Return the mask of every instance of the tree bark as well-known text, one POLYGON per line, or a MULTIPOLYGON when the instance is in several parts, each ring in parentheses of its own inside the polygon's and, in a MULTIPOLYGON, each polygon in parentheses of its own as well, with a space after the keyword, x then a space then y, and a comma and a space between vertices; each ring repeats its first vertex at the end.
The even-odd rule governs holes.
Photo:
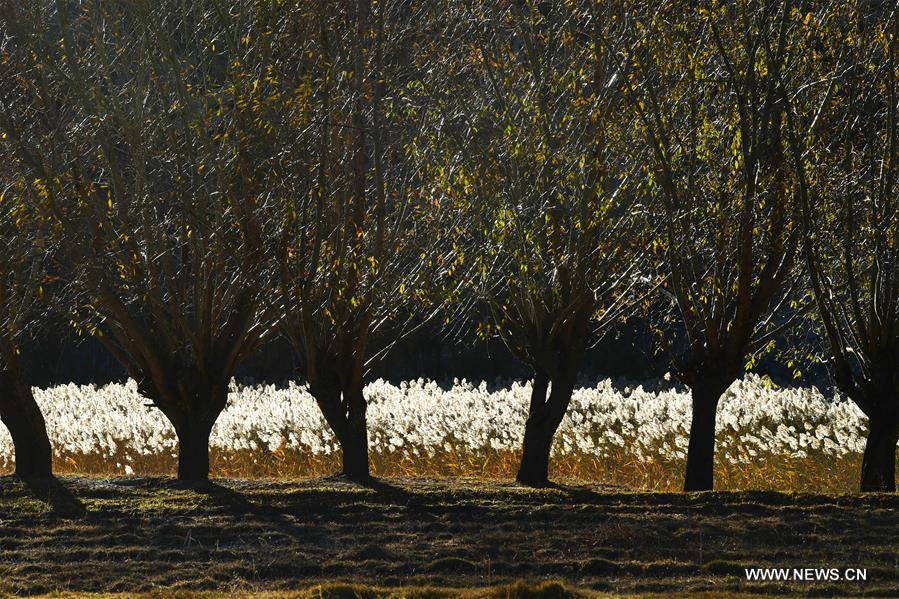
POLYGON ((201 482, 209 479, 209 440, 214 420, 199 418, 191 418, 175 428, 179 442, 178 467, 178 480, 184 482, 201 482))
POLYGON ((15 455, 15 473, 22 478, 52 478, 52 451, 43 416, 28 385, 18 376, 9 371, 2 371, 0 375, 0 420, 8 429, 12 438, 15 455))
POLYGON ((370 468, 367 431, 367 404, 361 389, 342 391, 334 384, 310 386, 310 391, 319 406, 326 421, 334 433, 342 453, 342 474, 352 480, 364 482, 370 479, 370 468))
POLYGON ((899 440, 899 418, 894 414, 887 413, 869 418, 869 430, 864 453, 861 474, 860 491, 865 492, 888 492, 892 493, 896 491, 896 447, 899 440))
POLYGON ((370 477, 370 469, 367 434, 364 425, 360 428, 354 427, 351 433, 345 438, 339 441, 341 446, 342 454, 342 474, 352 480, 361 481, 367 481, 370 477))
POLYGON ((532 487, 549 486, 548 469, 553 440, 569 406, 574 388, 575 376, 569 372, 565 372, 552 381, 548 401, 546 397, 550 378, 544 373, 538 371, 535 375, 528 419, 526 423, 521 463, 516 478, 517 482, 532 487))
POLYGON ((210 380, 200 375, 195 367, 184 367, 167 371, 167 377, 155 380, 147 379, 138 383, 139 392, 153 401, 154 405, 159 408, 174 427, 179 442, 178 457, 178 480, 189 483, 206 481, 209 477, 209 440, 212 428, 227 404, 228 384, 220 379, 210 380))
MULTIPOLYGON (((684 491, 708 491, 713 490, 715 439, 715 431, 717 408, 723 391, 721 385, 703 385, 692 388, 692 418, 687 458, 684 491)), ((727 386, 722 387, 726 390, 727 386)))
POLYGON ((343 439, 339 439, 342 450, 342 457, 343 475, 353 480, 366 481, 370 478, 370 470, 367 431, 367 404, 361 388, 352 390, 344 390, 343 394, 347 409, 345 434, 343 439))

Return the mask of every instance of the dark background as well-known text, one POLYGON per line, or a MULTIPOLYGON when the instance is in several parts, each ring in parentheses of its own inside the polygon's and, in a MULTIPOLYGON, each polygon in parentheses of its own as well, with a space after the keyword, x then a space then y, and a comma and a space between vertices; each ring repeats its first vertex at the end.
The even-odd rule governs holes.
MULTIPOLYGON (((516 360, 501 342, 464 343, 444 338, 438 330, 426 328, 400 343, 374 371, 372 378, 382 378, 394 383, 421 378, 447 382, 455 378, 476 382, 531 378, 531 370, 516 360)), ((31 383, 39 387, 70 383, 100 385, 127 380, 125 372, 96 339, 79 337, 66 331, 65 323, 54 323, 50 330, 23 343, 22 350, 24 364, 31 383)), ((647 325, 638 321, 611 331, 587 354, 582 370, 582 378, 589 381, 610 377, 641 381, 658 378, 670 370, 667 356, 654 354, 652 335, 647 325)), ((285 339, 274 339, 258 351, 238 369, 237 379, 278 385, 297 378, 293 350, 285 339)), ((788 370, 774 358, 767 358, 755 371, 771 376, 779 385, 796 385, 788 370)), ((827 372, 820 368, 811 372, 804 383, 827 387, 827 372)))

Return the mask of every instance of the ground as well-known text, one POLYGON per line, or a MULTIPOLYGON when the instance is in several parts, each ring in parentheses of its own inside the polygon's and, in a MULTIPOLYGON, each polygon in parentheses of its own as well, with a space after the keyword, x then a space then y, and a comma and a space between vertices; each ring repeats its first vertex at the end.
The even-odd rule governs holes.
MULTIPOLYGON (((0 477, 0 595, 63 592, 158 592, 183 591, 250 592, 307 589, 306 596, 367 596, 366 585, 397 588, 431 587, 433 596, 467 595, 463 588, 495 587, 488 596, 565 596, 574 593, 652 594, 691 593, 746 593, 812 596, 895 596, 899 594, 898 497, 890 495, 823 496, 770 493, 663 494, 584 486, 531 490, 503 482, 390 479, 364 487, 337 478, 294 482, 221 481, 190 488, 165 478, 105 480, 70 476, 53 483, 23 483, 13 477, 0 477), (867 582, 829 582, 747 583, 744 567, 780 567, 867 568, 867 582), (333 581, 309 594, 308 586, 333 581)), ((393 590, 395 596, 415 594, 393 590)))

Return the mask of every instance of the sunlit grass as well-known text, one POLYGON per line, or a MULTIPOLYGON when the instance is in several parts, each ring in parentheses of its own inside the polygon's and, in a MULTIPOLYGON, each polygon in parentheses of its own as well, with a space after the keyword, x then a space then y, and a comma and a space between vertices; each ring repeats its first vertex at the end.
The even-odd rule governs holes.
MULTIPOLYGON (((716 459, 716 488, 724 490, 774 490, 788 492, 848 493, 856 490, 867 423, 859 409, 846 399, 825 397, 815 389, 776 389, 759 377, 750 376, 730 388, 719 407, 716 459)), ((423 380, 397 385, 378 380, 366 387, 372 471, 376 476, 505 479, 515 478, 530 392, 529 383, 491 387, 457 381, 447 387, 423 380)), ((556 438, 551 470, 553 480, 661 491, 680 491, 685 465, 691 407, 689 392, 666 381, 650 381, 645 385, 607 380, 577 389, 556 438)), ((98 388, 69 385, 34 391, 46 417, 58 473, 106 476, 172 474, 176 469, 177 442, 170 424, 138 394, 135 383, 98 388)), ((297 479, 325 476, 340 471, 340 450, 308 390, 294 384, 278 387, 233 384, 226 409, 214 428, 210 446, 213 477, 297 479)), ((6 431, 0 427, 0 473, 12 470, 12 446, 6 431)))
POLYGON ((726 593, 607 594, 585 589, 574 588, 563 583, 551 581, 539 584, 530 584, 519 582, 513 584, 475 588, 460 588, 425 586, 417 587, 385 587, 356 584, 332 583, 320 584, 296 591, 252 592, 237 589, 227 592, 158 591, 144 594, 135 593, 113 594, 54 593, 43 597, 58 599, 216 599, 224 597, 255 599, 613 599, 654 599, 663 597, 674 599, 740 599, 760 596, 754 594, 726 593))
MULTIPOLYGON (((855 492, 862 458, 859 454, 836 457, 821 454, 800 458, 777 456, 759 456, 757 461, 738 464, 718 463, 715 473, 716 488, 723 490, 769 490, 792 492, 836 494, 855 492)), ((608 485, 655 491, 680 491, 685 460, 665 460, 643 461, 621 449, 611 456, 602 458, 580 454, 567 454, 554 457, 550 477, 561 482, 608 485)), ((514 479, 518 464, 518 454, 510 451, 485 451, 477 453, 438 452, 434 455, 411 456, 402 452, 371 454, 372 474, 385 477, 406 477, 514 479)), ((274 452, 259 449, 235 452, 211 451, 212 477, 248 479, 296 479, 320 477, 336 473, 340 468, 339 454, 322 455, 290 449, 281 449, 274 452)), ((105 456, 98 454, 66 454, 55 458, 55 470, 61 474, 83 474, 105 476, 123 476, 124 455, 105 456)), ((129 473, 144 476, 169 475, 176 471, 177 459, 168 453, 143 456, 128 456, 129 473)))

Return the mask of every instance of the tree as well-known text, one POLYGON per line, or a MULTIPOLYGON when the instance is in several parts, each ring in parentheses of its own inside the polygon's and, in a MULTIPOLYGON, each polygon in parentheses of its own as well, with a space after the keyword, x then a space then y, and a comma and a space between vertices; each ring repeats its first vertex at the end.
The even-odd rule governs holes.
POLYGON ((631 103, 653 155, 646 171, 647 191, 659 197, 657 214, 669 277, 665 288, 674 302, 685 338, 674 364, 677 377, 691 389, 693 411, 684 488, 688 491, 712 490, 716 415, 721 396, 744 371, 748 357, 767 347, 802 314, 795 302, 804 291, 796 266, 800 237, 796 175, 790 167, 785 129, 786 113, 783 89, 796 87, 804 71, 795 66, 795 57, 805 51, 801 34, 806 18, 787 1, 737 2, 708 2, 686 16, 678 2, 666 3, 637 22, 635 47, 629 58, 638 70, 630 88, 631 103))
POLYGON ((644 207, 637 202, 630 183, 639 160, 629 141, 623 82, 628 75, 619 68, 616 53, 621 50, 629 17, 625 2, 588 2, 476 2, 468 4, 450 31, 465 57, 453 77, 452 95, 445 110, 453 135, 447 139, 456 152, 441 170, 467 219, 459 243, 468 255, 467 284, 471 295, 487 307, 490 319, 481 325, 484 336, 498 336, 516 357, 535 371, 518 480, 525 485, 546 486, 553 438, 567 411, 585 351, 635 304, 645 271, 645 240, 639 228, 644 207))
POLYGON ((262 86, 267 56, 278 45, 271 32, 278 31, 276 9, 253 2, 134 2, 70 3, 47 1, 24 4, 8 0, 0 3, 3 27, 10 40, 6 51, 17 82, 3 108, 2 127, 18 160, 23 200, 46 207, 45 219, 61 222, 65 273, 74 297, 73 318, 82 329, 94 334, 138 382, 139 390, 173 425, 179 441, 178 477, 182 480, 206 480, 209 470, 208 440, 213 425, 226 404, 230 380, 241 361, 271 332, 273 323, 272 280, 265 258, 265 240, 276 235, 277 220, 268 219, 271 190, 268 185, 277 169, 271 146, 272 125, 265 117, 265 105, 278 102, 283 90, 262 86))
POLYGON ((418 4, 400 0, 356 0, 341 2, 311 2, 302 6, 308 46, 276 67, 281 77, 304 81, 307 102, 280 132, 295 144, 300 139, 306 153, 294 156, 286 176, 290 192, 284 195, 283 216, 288 232, 277 255, 285 317, 281 327, 295 349, 299 370, 342 449, 343 474, 359 481, 370 475, 364 386, 371 368, 397 342, 434 313, 428 306, 429 288, 439 275, 451 268, 455 259, 436 223, 442 216, 441 204, 423 178, 421 164, 427 160, 428 144, 424 141, 432 115, 427 106, 425 63, 434 43, 427 30, 440 13, 439 3, 418 4))
MULTIPOLYGON (((50 248, 39 228, 34 226, 36 217, 26 204, 22 202, 13 178, 3 176, 4 185, 0 190, 0 420, 10 432, 14 446, 16 474, 22 477, 52 477, 52 453, 44 419, 22 369, 19 342, 32 328, 41 315, 43 288, 47 284, 46 263, 50 248)), ((0 148, 5 147, 5 139, 0 142, 0 148)), ((0 80, 6 80, 5 69, 0 80)))
POLYGON ((897 84, 899 29, 895 7, 861 3, 844 6, 821 26, 814 59, 835 75, 821 78, 823 85, 790 96, 790 138, 799 174, 806 239, 804 253, 821 321, 829 343, 832 374, 837 387, 859 406, 870 422, 862 466, 860 490, 896 492, 896 446, 899 439, 899 209, 896 196, 899 186, 899 90, 897 84), (812 135, 801 134, 811 128, 812 135))

